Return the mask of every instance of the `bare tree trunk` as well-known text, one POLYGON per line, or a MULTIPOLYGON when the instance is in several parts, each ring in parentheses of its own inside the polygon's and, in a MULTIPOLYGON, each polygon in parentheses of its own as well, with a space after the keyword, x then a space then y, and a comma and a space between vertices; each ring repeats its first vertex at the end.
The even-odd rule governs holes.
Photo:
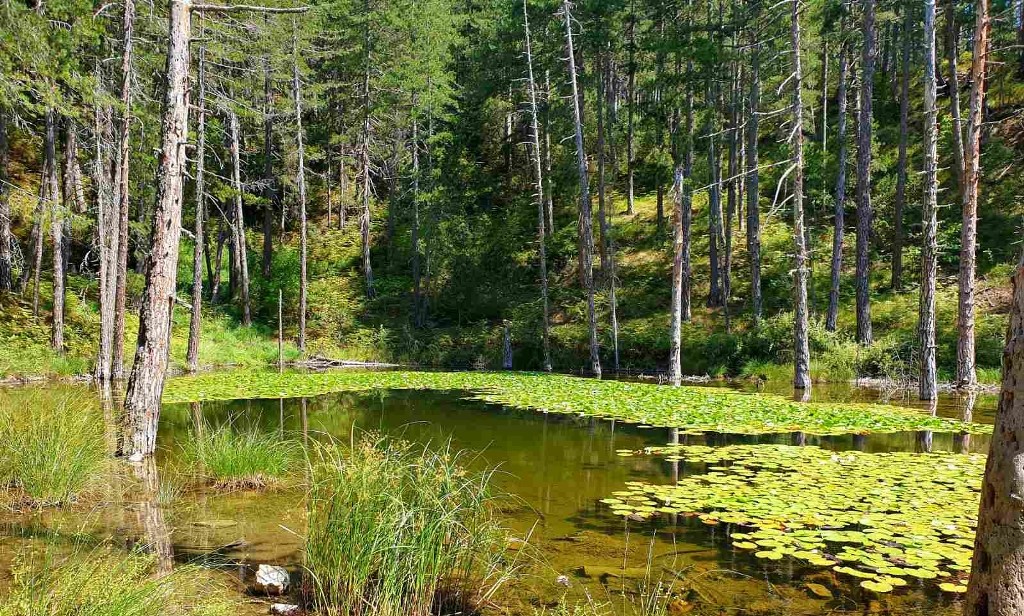
POLYGON ((191 37, 190 4, 185 0, 171 0, 169 16, 169 36, 166 77, 166 93, 163 112, 158 174, 158 194, 155 207, 140 320, 135 360, 128 383, 124 407, 127 424, 124 453, 137 457, 150 456, 155 449, 161 399, 168 360, 172 310, 174 301, 180 233, 183 173, 185 162, 185 147, 188 137, 188 106, 189 42, 191 37))
POLYGON ((546 188, 545 193, 546 223, 546 232, 549 237, 554 234, 553 207, 553 191, 552 168, 551 139, 550 116, 552 93, 550 82, 550 71, 546 69, 545 74, 544 132, 544 165, 546 188))
POLYGON ((937 396, 936 343, 936 301, 937 239, 937 194, 938 186, 937 169, 938 165, 937 148, 938 134, 936 100, 937 91, 936 74, 935 0, 924 0, 924 57, 923 61, 924 75, 923 79, 924 93, 924 174, 923 235, 921 262, 921 283, 918 330, 921 359, 919 382, 919 396, 921 400, 935 400, 937 396))
MULTIPOLYGON (((202 311, 202 268, 204 248, 204 220, 206 209, 205 198, 206 109, 205 104, 206 94, 205 63, 206 47, 203 43, 198 50, 198 70, 197 133, 195 190, 196 194, 193 261, 192 296, 189 334, 186 361, 187 368, 190 373, 196 373, 198 366, 202 311)), ((200 36, 203 37, 204 29, 201 20, 200 36)))
POLYGON ((297 24, 293 17, 292 49, 293 61, 293 92, 296 120, 297 163, 297 182, 299 201, 300 235, 300 278, 298 347, 300 352, 304 354, 306 349, 306 323, 307 301, 307 236, 306 191, 304 157, 304 141, 302 119, 302 92, 298 61, 297 36, 297 24))
MULTIPOLYGON (((737 63, 733 63, 730 87, 727 175, 727 197, 726 214, 724 224, 724 254, 722 276, 723 311, 726 331, 731 331, 731 317, 729 309, 729 302, 731 295, 732 247, 733 225, 733 218, 736 212, 737 194, 738 161, 739 121, 739 107, 738 103, 739 85, 742 79, 740 67, 737 63)), ((733 40, 734 46, 737 41, 733 40)))
MULTIPOLYGON (((615 212, 613 192, 607 195, 607 247, 609 267, 608 282, 613 360, 613 369, 618 372, 620 368, 619 335, 619 326, 617 312, 617 265, 615 251, 615 240, 613 222, 615 212)), ((613 170, 617 168, 614 136, 615 106, 612 67, 610 59, 612 53, 609 42, 605 58, 605 67, 604 92, 600 92, 599 96, 607 96, 607 133, 608 159, 613 170)))
POLYGON ((580 97, 577 81, 576 61, 573 41, 572 20, 569 0, 562 0, 562 10, 566 31, 569 75, 572 87, 575 133, 580 190, 580 201, 579 224, 581 243, 579 256, 584 288, 587 294, 587 304, 589 339, 591 373, 598 378, 602 377, 599 353, 592 258, 593 242, 591 202, 586 154, 584 144, 580 97))
POLYGON ((606 207, 606 151, 604 109, 604 94, 606 74, 604 66, 607 61, 603 53, 598 52, 596 94, 595 98, 597 122, 597 137, 598 205, 599 255, 602 275, 607 281, 609 274, 608 244, 609 240, 606 207))
POLYGON ((902 28, 900 98, 900 129, 896 192, 894 206, 894 238, 891 268, 891 284, 893 291, 903 291, 903 255, 904 233, 903 217, 906 198, 907 172, 908 157, 907 152, 909 111, 910 67, 911 36, 913 27, 913 22, 910 4, 903 4, 901 10, 905 13, 902 28))
POLYGON ((684 171, 682 165, 677 165, 674 172, 673 193, 673 249, 670 324, 669 378, 673 385, 678 386, 681 382, 681 334, 684 268, 684 230, 683 226, 684 190, 684 171))
POLYGON ((988 0, 977 0, 975 10, 977 15, 972 70, 971 89, 965 162, 965 183, 963 187, 963 211, 959 279, 957 367, 956 374, 956 386, 970 388, 977 384, 975 357, 975 283, 977 232, 977 214, 979 183, 981 174, 980 151, 984 115, 989 35, 991 26, 988 0))
MULTIPOLYGON (((46 113, 46 134, 44 145, 47 162, 45 166, 47 173, 46 181, 50 197, 52 254, 53 298, 51 328, 51 348, 60 355, 64 351, 63 327, 65 291, 64 230, 64 206, 61 199, 56 158, 56 111, 51 107, 46 113)), ((73 130, 68 121, 65 134, 73 130)))
POLYGON ((869 253, 872 215, 870 165, 872 156, 872 107, 874 74, 876 53, 875 36, 875 0, 862 0, 863 35, 862 72, 858 129, 857 176, 856 301, 857 341, 862 344, 869 344, 873 341, 870 304, 870 257, 869 253))
POLYGON ((38 319, 40 294, 40 283, 43 255, 43 219, 50 200, 48 179, 49 173, 48 164, 44 155, 43 169, 41 175, 39 197, 33 212, 33 225, 31 236, 33 251, 33 265, 32 269, 33 283, 33 317, 38 319))
POLYGON ((125 333, 125 320, 127 284, 129 236, 129 153, 132 92, 133 33, 135 10, 134 0, 126 0, 123 15, 123 41, 121 75, 121 113, 117 132, 118 148, 116 156, 117 166, 115 177, 117 194, 116 203, 118 240, 116 244, 117 252, 113 314, 114 314, 111 370, 112 377, 117 380, 123 380, 125 376, 124 355, 125 333))
POLYGON ((220 301, 220 295, 222 278, 223 252, 224 247, 227 237, 224 227, 224 223, 222 219, 219 224, 213 271, 213 275, 211 281, 211 303, 216 304, 220 301))
POLYGON ((720 258, 719 253, 721 229, 721 166, 716 144, 717 123, 710 118, 716 115, 717 98, 709 86, 708 91, 708 105, 712 110, 704 130, 708 138, 709 195, 708 225, 710 278, 710 284, 707 307, 722 306, 721 273, 720 258))
MULTIPOLYGON (((375 293, 370 252, 370 227, 371 223, 370 204, 370 159, 369 155, 371 122, 370 113, 370 98, 371 42, 368 22, 364 27, 364 44, 365 62, 362 87, 363 123, 360 150, 361 191, 362 205, 360 221, 360 229, 362 252, 362 263, 367 297, 371 299, 375 297, 375 293)), ((367 0, 365 6, 366 12, 369 13, 369 0, 367 0)))
MULTIPOLYGON (((965 616, 1014 616, 1024 613, 1024 501, 1019 494, 1024 483, 1024 469, 1020 463, 1021 443, 1024 438, 1024 260, 1022 258, 1013 277, 1013 298, 1003 357, 1002 389, 982 485, 974 552, 964 611, 965 616)), ((988 14, 986 0, 979 0, 979 27, 988 14)), ((980 27, 978 39, 988 38, 982 32, 988 27, 980 27)))
POLYGON ((793 187, 793 206, 795 251, 794 274, 795 291, 794 304, 794 389, 807 390, 811 388, 809 344, 808 338, 809 332, 807 281, 808 276, 806 236, 804 216, 804 174, 803 121, 801 42, 799 18, 800 0, 792 0, 791 21, 791 48, 793 72, 793 114, 792 141, 794 170, 793 187))
POLYGON ((11 215, 8 184, 9 180, 9 147, 7 131, 7 119, 5 107, 0 103, 0 291, 7 292, 13 290, 13 273, 11 247, 11 215))
MULTIPOLYGON (((745 171, 747 184, 747 246, 751 270, 751 293, 754 323, 759 324, 762 317, 763 306, 761 282, 761 258, 760 254, 761 242, 759 196, 759 152, 758 148, 760 96, 760 43, 757 33, 751 29, 751 68, 749 82, 748 104, 749 112, 746 134, 747 146, 747 166, 745 171)), ((751 22, 756 24, 759 15, 758 5, 754 9, 751 22)))
POLYGON ((635 84, 636 80, 636 20, 634 0, 630 1, 630 15, 628 29, 628 49, 629 53, 628 64, 627 91, 628 102, 627 115, 627 215, 633 215, 635 211, 634 176, 635 172, 635 133, 634 122, 636 98, 635 84))
POLYGON ((535 178, 535 196, 538 213, 538 247, 539 274, 541 285, 542 313, 542 337, 543 369, 547 372, 552 371, 549 340, 549 331, 550 327, 546 255, 546 238, 544 184, 541 159, 541 146, 536 87, 533 69, 532 42, 529 25, 527 0, 523 0, 524 21, 531 117, 532 156, 535 178))
MULTIPOLYGON (((681 223, 682 227, 681 318, 682 322, 689 322, 692 317, 692 284, 691 251, 692 225, 692 178, 695 152, 694 145, 694 93, 692 83, 687 81, 685 99, 686 109, 682 185, 682 200, 681 223)), ((693 61, 688 59, 687 73, 693 75, 693 61)))
POLYGON ((947 0, 945 8, 945 44, 949 73, 948 89, 954 153, 955 169, 959 189, 962 197, 966 181, 965 175, 966 171, 965 159, 964 131, 960 108, 960 86, 958 70, 959 45, 958 26, 956 20, 956 5, 954 0, 947 0))
MULTIPOLYGON (((117 201, 112 191, 110 171, 110 148, 107 144, 112 141, 112 110, 95 102, 94 117, 94 151, 93 180, 95 186, 97 217, 97 233, 99 248, 99 282, 100 328, 94 376, 102 387, 108 387, 112 374, 111 366, 113 350, 117 260, 119 236, 117 232, 117 201)), ((100 72, 97 67, 97 84, 100 84, 100 72)))
POLYGON ((420 317, 421 313, 420 308, 422 300, 422 280, 420 246, 420 173, 419 150, 419 125, 418 118, 414 117, 412 128, 412 136, 410 145, 412 160, 412 199, 413 213, 411 229, 411 254, 413 285, 412 313, 414 326, 421 327, 420 317))
MULTIPOLYGON (((840 287, 843 259, 846 194, 846 173, 848 148, 846 135, 847 129, 849 63, 849 46, 844 40, 840 47, 837 98, 838 114, 837 139, 838 145, 834 208, 834 216, 829 303, 825 326, 828 331, 835 331, 837 327, 840 287)), ((845 31, 845 20, 840 30, 845 31)))
POLYGON ((237 115, 234 111, 229 111, 230 135, 230 153, 232 161, 232 180, 234 208, 234 219, 235 259, 237 266, 242 307, 242 324, 247 327, 252 324, 249 291, 249 281, 246 234, 242 198, 243 187, 241 182, 239 122, 237 115))
MULTIPOLYGON (((272 156, 273 142, 273 111, 272 98, 273 94, 271 77, 270 60, 269 55, 264 57, 264 107, 263 111, 264 145, 264 152, 263 223, 262 274, 265 279, 270 278, 273 255, 273 241, 272 232, 274 213, 275 187, 272 156)), ((264 14, 265 24, 270 16, 264 14)))

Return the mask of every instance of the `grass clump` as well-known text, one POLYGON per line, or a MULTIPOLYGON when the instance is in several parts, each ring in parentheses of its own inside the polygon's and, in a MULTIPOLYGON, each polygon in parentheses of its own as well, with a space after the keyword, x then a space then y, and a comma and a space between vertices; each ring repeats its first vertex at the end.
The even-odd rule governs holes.
POLYGON ((140 554, 120 554, 112 550, 98 548, 87 553, 75 553, 60 559, 44 551, 42 555, 19 558, 15 563, 13 583, 9 594, 0 606, 0 616, 226 616, 237 612, 226 592, 195 567, 183 567, 159 578, 154 572, 155 558, 140 554))
POLYGON ((264 433, 255 428, 248 430, 237 430, 230 423, 217 426, 205 426, 191 433, 181 448, 185 464, 194 474, 218 489, 262 489, 281 485, 294 475, 302 463, 302 452, 298 444, 274 434, 264 433))
POLYGON ((474 613, 511 574, 504 560, 507 538, 493 514, 492 472, 469 472, 462 464, 462 455, 445 448, 437 451, 369 434, 348 448, 334 443, 319 446, 312 464, 305 560, 312 581, 306 597, 315 608, 332 615, 423 616, 431 614, 474 613))
POLYGON ((106 465, 107 459, 104 418, 96 406, 79 398, 67 397, 54 401, 16 396, 0 396, 0 484, 12 491, 16 505, 41 506, 58 506, 72 503, 93 484, 106 465))

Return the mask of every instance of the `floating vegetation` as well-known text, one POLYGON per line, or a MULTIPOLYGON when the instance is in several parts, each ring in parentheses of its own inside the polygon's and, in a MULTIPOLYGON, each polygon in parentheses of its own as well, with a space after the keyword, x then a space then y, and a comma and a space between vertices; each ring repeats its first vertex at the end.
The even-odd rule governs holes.
POLYGON ((615 514, 640 521, 668 513, 696 517, 708 525, 729 524, 739 528, 729 534, 734 548, 751 551, 754 557, 772 562, 789 557, 813 567, 829 568, 875 593, 887 593, 916 580, 937 580, 941 591, 963 593, 970 570, 984 455, 836 452, 813 447, 782 445, 736 445, 720 447, 671 445, 644 449, 637 454, 664 455, 668 461, 704 465, 702 473, 683 476, 675 485, 655 485, 628 481, 627 488, 602 501, 615 514))
POLYGON ((691 432, 718 432, 734 434, 761 434, 802 432, 814 435, 861 434, 928 430, 949 433, 991 433, 990 426, 931 416, 915 410, 892 406, 842 403, 800 403, 770 393, 752 395, 725 388, 695 387, 666 387, 651 384, 593 380, 560 375, 526 373, 358 371, 337 371, 321 373, 230 372, 205 374, 169 380, 164 393, 164 402, 171 403, 248 398, 306 397, 331 393, 395 389, 467 391, 472 399, 528 410, 612 419, 648 426, 677 428, 691 432))

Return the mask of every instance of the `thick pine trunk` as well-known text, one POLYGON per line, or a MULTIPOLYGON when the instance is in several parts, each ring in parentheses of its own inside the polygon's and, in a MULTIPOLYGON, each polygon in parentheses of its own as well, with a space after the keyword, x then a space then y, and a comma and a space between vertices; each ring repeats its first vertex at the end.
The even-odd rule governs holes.
POLYGON ((584 143, 581 104, 577 79, 576 60, 573 40, 572 23, 569 0, 563 0, 562 5, 564 24, 566 29, 568 69, 572 90, 575 136, 580 192, 579 228, 580 246, 579 257, 583 286, 587 295, 587 309, 591 374, 598 378, 602 377, 600 364, 592 257, 593 245, 592 216, 586 153, 584 143))
POLYGON ((229 114, 230 136, 230 154, 232 161, 232 179, 234 214, 233 222, 236 270, 238 277, 237 283, 239 287, 240 297, 242 305, 242 324, 247 327, 252 324, 249 290, 250 291, 248 266, 247 245, 243 208, 241 174, 239 122, 237 114, 233 110, 229 114))
POLYGON ((911 40, 913 24, 911 5, 906 3, 901 9, 905 14, 902 29, 900 96, 900 120, 896 192, 894 206, 894 238, 891 268, 891 286, 894 291, 903 291, 903 257, 904 229, 903 220, 906 198, 908 154, 908 137, 910 78, 911 40))
POLYGON ((793 116, 792 141, 794 172, 793 181, 793 209, 795 249, 794 272, 794 388, 807 391, 811 386, 809 363, 809 327, 807 286, 808 280, 808 261, 804 212, 804 171, 802 77, 801 46, 801 36, 799 20, 799 0, 792 0, 791 19, 791 48, 793 72, 793 95, 792 112, 793 116))
POLYGON ((297 34, 297 25, 293 18, 292 50, 293 60, 293 78, 292 83, 296 122, 297 162, 297 176, 296 181, 298 190, 300 233, 300 275, 298 348, 301 353, 305 353, 306 347, 306 321, 308 284, 307 277, 307 234, 306 191, 304 159, 304 140, 302 120, 302 92, 298 61, 297 34))
POLYGON ((873 339, 870 303, 870 257, 869 252, 872 221, 871 182, 870 168, 872 156, 872 115, 873 85, 876 53, 875 34, 875 0, 862 0, 863 40, 858 131, 857 172, 856 284, 856 338, 860 344, 870 344, 873 339))
MULTIPOLYGON (((760 87, 760 49, 757 34, 751 32, 751 68, 749 81, 747 129, 746 134, 747 166, 745 170, 747 186, 747 246, 751 270, 751 292, 753 316, 755 324, 759 323, 762 317, 763 306, 761 282, 761 249, 759 195, 759 154, 758 147, 760 87)), ((753 18, 756 24, 757 12, 753 18)))
POLYGON ((825 326, 828 331, 835 331, 837 327, 840 288, 843 260, 845 216, 848 148, 847 141, 848 86, 849 72, 849 48, 846 42, 843 42, 840 50, 837 95, 838 118, 837 135, 838 146, 837 159, 837 171, 834 195, 834 215, 829 302, 825 326))
POLYGON ((976 27, 974 42, 974 55, 971 73, 971 89, 965 157, 965 183, 963 187, 963 202, 959 280, 958 313, 958 335, 956 383, 958 387, 974 387, 977 383, 975 360, 975 280, 977 237, 977 215, 979 184, 981 174, 980 153, 984 113, 989 37, 991 27, 988 0, 977 0, 975 5, 976 27))
POLYGON ((924 0, 924 57, 923 61, 924 111, 923 125, 924 133, 924 186, 922 247, 921 262, 921 283, 918 330, 921 361, 919 380, 919 396, 921 400, 935 400, 937 395, 936 342, 936 308, 937 236, 937 213, 938 169, 937 146, 938 133, 936 101, 937 89, 935 65, 936 61, 935 19, 936 13, 935 0, 924 0))
POLYGON ((133 32, 135 11, 134 0, 127 0, 124 5, 122 62, 121 69, 121 114, 118 119, 118 148, 115 158, 117 165, 115 173, 117 225, 116 258, 114 279, 114 315, 111 368, 112 379, 121 380, 125 378, 124 354, 125 336, 125 317, 127 298, 127 290, 129 218, 129 153, 132 95, 133 32))
MULTIPOLYGON (((47 181, 50 198, 52 254, 53 297, 50 346, 56 352, 62 355, 64 348, 64 310, 65 288, 64 229, 64 210, 65 206, 62 202, 58 180, 58 172, 55 148, 56 134, 56 111, 51 108, 46 113, 45 155, 47 159, 47 181)), ((65 152, 69 149, 66 142, 74 138, 66 136, 73 128, 68 120, 65 130, 66 139, 65 152)))
POLYGON ((166 92, 162 116, 158 174, 158 190, 146 270, 146 281, 140 314, 138 340, 133 367, 128 383, 124 406, 127 425, 124 453, 134 456, 150 456, 155 450, 161 398, 167 368, 180 236, 183 173, 186 160, 185 147, 188 137, 188 95, 190 23, 190 4, 185 0, 171 0, 169 16, 169 38, 166 77, 166 92))
POLYGON ((0 103, 0 291, 9 293, 13 288, 13 274, 11 246, 11 230, 10 219, 11 215, 8 184, 9 180, 9 145, 8 141, 6 109, 0 103))
MULTIPOLYGON (((197 118, 196 177, 195 214, 193 262, 192 296, 189 334, 186 361, 188 372, 195 373, 198 367, 202 311, 202 268, 205 238, 204 224, 206 195, 205 190, 206 115, 205 100, 206 96, 205 63, 206 47, 203 45, 199 47, 197 77, 198 84, 197 118)), ((204 30, 201 25, 201 37, 204 30)))
POLYGON ((547 373, 553 370, 550 355, 549 334, 550 325, 546 253, 546 219, 544 189, 544 177, 542 172, 541 147, 536 86, 533 68, 532 43, 529 25, 527 0, 523 0, 524 21, 528 75, 532 146, 531 152, 535 179, 535 194, 538 216, 538 246, 539 276, 541 284, 542 314, 542 336, 543 368, 547 373))

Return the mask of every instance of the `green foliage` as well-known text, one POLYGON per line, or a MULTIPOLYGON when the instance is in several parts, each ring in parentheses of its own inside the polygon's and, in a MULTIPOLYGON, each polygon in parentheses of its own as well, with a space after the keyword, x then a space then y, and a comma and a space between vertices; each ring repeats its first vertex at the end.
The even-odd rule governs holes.
POLYGON ((312 582, 307 594, 315 607, 328 615, 371 614, 386 616, 438 613, 469 613, 481 606, 506 579, 508 571, 503 559, 507 538, 493 514, 492 472, 470 472, 464 466, 467 457, 444 446, 438 451, 368 434, 348 447, 335 443, 317 445, 312 458, 305 563, 312 582))
POLYGON ((21 395, 11 394, 0 397, 0 483, 6 486, 14 503, 32 506, 59 506, 73 503, 95 484, 107 464, 107 452, 105 448, 105 421, 94 402, 69 396, 55 402, 49 399, 37 400, 21 395))
POLYGON ((182 461, 194 475, 222 490, 243 489, 260 489, 277 486, 299 473, 303 458, 301 449, 296 442, 254 428, 246 431, 240 431, 228 423, 217 426, 205 425, 191 432, 181 447, 182 461))

